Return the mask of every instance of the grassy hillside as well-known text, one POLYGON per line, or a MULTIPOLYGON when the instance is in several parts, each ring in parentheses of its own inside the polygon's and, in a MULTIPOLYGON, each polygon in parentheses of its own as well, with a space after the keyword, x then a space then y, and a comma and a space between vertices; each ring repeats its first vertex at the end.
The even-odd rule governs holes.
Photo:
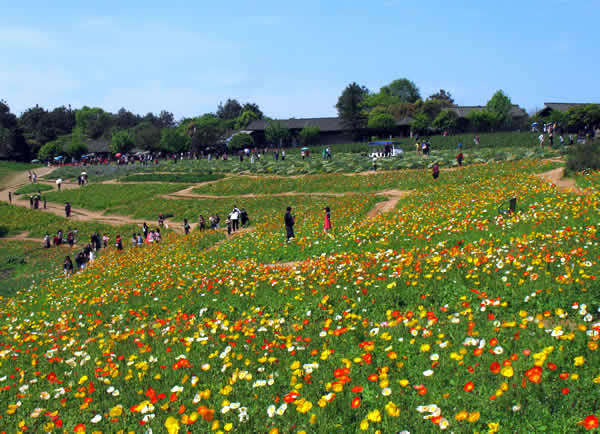
MULTIPOLYGON (((443 171, 438 183, 424 181, 390 213, 370 218, 363 217, 380 197, 359 194, 328 198, 285 197, 296 213, 298 237, 287 245, 283 237, 281 208, 276 197, 266 199, 254 230, 219 244, 220 234, 196 231, 187 237, 169 234, 161 245, 104 255, 86 270, 68 279, 56 277, 6 300, 0 309, 0 378, 5 408, 0 424, 4 430, 53 430, 187 432, 330 432, 362 430, 369 432, 434 432, 441 429, 457 432, 579 431, 594 426, 598 411, 595 391, 600 383, 598 265, 599 249, 597 239, 599 193, 582 196, 558 193, 553 186, 531 175, 554 166, 533 159, 443 171), (330 202, 334 231, 324 235, 322 206, 330 202), (518 198, 517 214, 511 215, 497 213, 513 195, 518 198)), ((284 184, 291 191, 300 191, 305 180, 295 177, 297 184, 284 184)), ((257 179, 257 190, 270 188, 257 179)))

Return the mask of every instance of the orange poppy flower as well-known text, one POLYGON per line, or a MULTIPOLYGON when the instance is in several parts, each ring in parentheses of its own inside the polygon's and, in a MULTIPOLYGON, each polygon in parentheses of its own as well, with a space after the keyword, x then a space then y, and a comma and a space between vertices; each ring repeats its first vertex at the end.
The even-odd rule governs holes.
POLYGON ((352 400, 351 404, 351 408, 354 409, 360 407, 361 403, 361 401, 360 397, 356 397, 352 400))
POLYGON ((469 381, 464 385, 464 389, 466 392, 470 392, 474 389, 474 385, 472 381, 469 381))
POLYGON ((500 364, 497 362, 495 361, 491 363, 490 367, 490 371, 495 374, 497 374, 500 372, 501 368, 500 364))
POLYGON ((599 426, 598 417, 594 415, 587 415, 584 420, 578 422, 579 425, 583 425, 587 430, 591 430, 596 428, 599 426))

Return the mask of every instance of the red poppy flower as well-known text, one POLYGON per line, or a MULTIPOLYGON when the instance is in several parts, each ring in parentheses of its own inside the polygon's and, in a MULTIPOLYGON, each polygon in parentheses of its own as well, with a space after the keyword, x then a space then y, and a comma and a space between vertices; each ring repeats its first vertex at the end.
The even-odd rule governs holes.
POLYGON ((570 390, 568 387, 564 387, 566 388, 562 388, 561 391, 562 394, 565 395, 569 394, 570 390))
POLYGON ((587 415, 583 421, 578 422, 579 425, 583 425, 587 430, 591 430, 597 428, 599 425, 598 421, 598 417, 594 415, 587 415))
POLYGON ((352 400, 351 404, 351 408, 354 409, 360 407, 361 403, 361 401, 360 397, 356 397, 352 400))
POLYGON ((500 364, 497 362, 495 361, 491 363, 490 367, 490 371, 495 374, 497 374, 500 372, 501 368, 500 364))
POLYGON ((361 386, 355 386, 352 388, 352 392, 355 393, 359 393, 363 391, 363 387, 361 386))
POLYGON ((474 385, 472 381, 469 381, 464 385, 464 389, 466 392, 470 392, 474 389, 474 385))

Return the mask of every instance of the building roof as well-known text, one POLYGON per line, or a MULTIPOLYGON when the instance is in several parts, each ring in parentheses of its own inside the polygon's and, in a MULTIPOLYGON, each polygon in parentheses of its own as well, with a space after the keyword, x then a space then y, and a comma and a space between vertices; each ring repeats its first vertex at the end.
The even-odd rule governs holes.
POLYGON ((549 109, 551 110, 555 110, 563 113, 569 110, 570 108, 580 106, 585 106, 593 103, 563 103, 549 102, 545 102, 544 105, 545 107, 539 112, 544 111, 549 109))
MULTIPOLYGON (((476 110, 482 110, 487 108, 484 106, 454 106, 449 108, 455 111, 459 117, 467 117, 470 112, 476 110)), ((513 104, 511 110, 511 114, 513 118, 517 118, 526 116, 528 114, 522 108, 515 104, 513 104)))
MULTIPOLYGON (((305 118, 295 119, 295 118, 284 120, 277 120, 285 127, 289 129, 296 129, 300 130, 309 125, 312 126, 318 126, 321 132, 333 132, 342 131, 345 129, 342 124, 341 120, 337 117, 326 117, 322 118, 305 118)), ((245 128, 251 132, 258 131, 264 131, 271 120, 254 120, 245 128)), ((405 118, 395 122, 397 126, 405 126, 410 125, 412 118, 405 118)))

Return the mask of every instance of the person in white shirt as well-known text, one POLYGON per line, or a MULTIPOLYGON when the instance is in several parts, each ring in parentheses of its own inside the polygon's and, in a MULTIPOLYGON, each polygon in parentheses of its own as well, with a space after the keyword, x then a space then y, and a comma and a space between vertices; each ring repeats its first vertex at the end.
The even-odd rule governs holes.
POLYGON ((231 225, 234 232, 239 229, 239 222, 240 210, 234 205, 233 209, 230 215, 231 225))

